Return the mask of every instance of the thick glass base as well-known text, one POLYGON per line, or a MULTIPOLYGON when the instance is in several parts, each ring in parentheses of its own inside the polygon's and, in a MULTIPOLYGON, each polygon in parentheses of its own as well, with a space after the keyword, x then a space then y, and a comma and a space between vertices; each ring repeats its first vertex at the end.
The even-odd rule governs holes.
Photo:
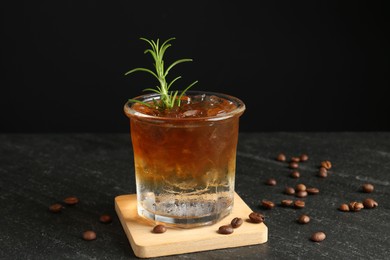
POLYGON ((224 210, 217 213, 203 216, 195 217, 177 217, 170 215, 162 215, 148 211, 139 204, 137 208, 139 215, 151 221, 155 222, 159 222, 163 223, 168 226, 183 228, 192 228, 202 226, 215 224, 216 223, 231 213, 233 207, 232 203, 230 207, 224 209, 224 210))
POLYGON ((231 213, 232 207, 229 208, 217 214, 200 217, 184 218, 176 218, 169 216, 165 216, 152 213, 139 206, 138 209, 138 215, 139 215, 151 221, 156 222, 161 222, 169 226, 184 228, 192 228, 201 226, 205 226, 214 224, 225 217, 231 213))

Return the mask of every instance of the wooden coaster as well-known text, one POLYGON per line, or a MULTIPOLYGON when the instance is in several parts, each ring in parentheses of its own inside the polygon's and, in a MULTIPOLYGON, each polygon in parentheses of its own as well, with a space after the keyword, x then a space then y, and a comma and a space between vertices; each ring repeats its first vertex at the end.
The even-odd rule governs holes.
POLYGON ((166 232, 161 234, 151 233, 154 225, 153 222, 149 221, 138 215, 137 208, 136 194, 116 196, 115 201, 115 209, 134 252, 137 257, 144 258, 172 255, 194 252, 210 250, 245 246, 249 245, 260 244, 267 242, 268 236, 268 227, 263 223, 259 224, 255 224, 248 221, 248 216, 252 211, 236 192, 232 213, 214 225, 199 227, 189 229, 175 228, 168 227, 166 232), (217 232, 220 226, 230 224, 231 220, 236 217, 242 218, 245 222, 238 228, 234 229, 234 233, 227 235, 222 235, 217 232))

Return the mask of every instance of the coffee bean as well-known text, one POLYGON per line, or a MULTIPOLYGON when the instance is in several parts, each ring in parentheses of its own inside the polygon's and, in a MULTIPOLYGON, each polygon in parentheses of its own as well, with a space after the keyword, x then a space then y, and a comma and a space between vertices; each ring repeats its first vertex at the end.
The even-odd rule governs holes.
POLYGON ((374 208, 378 206, 378 203, 374 200, 370 198, 368 198, 363 201, 364 208, 366 208, 370 209, 374 208))
POLYGON ((322 166, 319 170, 318 175, 319 177, 326 178, 327 176, 327 169, 323 167, 322 166))
POLYGON ((290 162, 289 164, 289 168, 294 169, 295 169, 299 168, 299 164, 296 162, 290 162))
POLYGON ((233 218, 231 222, 231 226, 234 228, 236 228, 240 227, 243 223, 243 219, 241 218, 236 217, 234 218, 233 218))
POLYGON ((271 209, 275 207, 275 205, 272 201, 266 200, 262 200, 261 204, 264 208, 269 209, 271 209))
POLYGON ((372 184, 366 183, 362 185, 362 191, 366 193, 370 193, 374 191, 374 186, 372 184))
POLYGON ((315 195, 319 193, 319 189, 318 188, 310 187, 311 188, 306 188, 307 193, 311 195, 315 195))
POLYGON ((324 167, 320 167, 319 170, 320 173, 324 173, 323 172, 327 173, 328 170, 324 167))
POLYGON ((292 206, 293 204, 293 200, 292 200, 284 199, 286 200, 282 200, 281 203, 282 206, 292 206))
POLYGON ((316 232, 312 234, 311 239, 311 240, 315 242, 319 242, 323 241, 326 237, 325 233, 323 232, 316 232))
POLYGON ((165 225, 160 224, 155 226, 154 227, 152 231, 154 233, 162 233, 166 232, 167 229, 166 229, 165 225))
POLYGON ((319 171, 318 176, 322 178, 326 178, 328 176, 327 173, 328 172, 320 172, 319 171))
POLYGON ((232 226, 230 225, 222 225, 224 226, 220 226, 218 230, 218 233, 223 234, 232 234, 233 232, 234 231, 232 226))
POLYGON ((61 212, 61 211, 63 207, 61 204, 57 203, 53 204, 49 206, 49 211, 55 213, 57 213, 61 212))
POLYGON ((306 186, 303 184, 297 184, 295 188, 296 192, 301 191, 305 191, 306 190, 306 186))
POLYGON ((299 178, 300 177, 300 173, 298 171, 295 171, 291 172, 290 176, 293 178, 299 178))
POLYGON ((68 197, 64 199, 64 203, 68 205, 74 205, 78 203, 79 201, 79 199, 78 198, 74 196, 69 196, 71 197, 68 197))
POLYGON ((330 161, 326 160, 327 161, 322 161, 321 163, 321 167, 323 167, 328 170, 332 168, 332 165, 330 161))
POLYGON ((346 204, 342 204, 339 206, 339 210, 345 212, 346 212, 350 211, 349 206, 346 204))
POLYGON ((308 161, 309 158, 307 154, 301 154, 300 156, 300 160, 301 162, 305 162, 308 161))
POLYGON ((307 197, 308 194, 307 191, 299 191, 294 195, 297 197, 302 198, 307 197))
POLYGON ((286 187, 284 191, 284 193, 290 195, 294 195, 295 193, 295 189, 292 187, 286 187))
POLYGON ((286 156, 282 153, 281 153, 277 156, 276 160, 279 161, 283 162, 286 161, 286 156))
POLYGON ((310 217, 307 215, 304 214, 300 216, 297 221, 301 224, 306 224, 310 222, 310 217))
POLYGON ((298 157, 291 157, 291 161, 290 159, 291 162, 296 162, 296 163, 300 162, 300 158, 298 157))
POLYGON ((251 214, 250 212, 249 218, 251 222, 256 223, 260 223, 264 222, 265 218, 264 215, 263 215, 260 213, 256 212, 252 212, 251 214))
POLYGON ((359 211, 364 208, 364 207, 363 203, 359 202, 358 202, 354 204, 354 207, 355 211, 359 211))
POLYGON ((277 183, 277 181, 273 178, 269 178, 265 183, 270 186, 275 186, 277 183))
POLYGON ((364 208, 364 205, 362 203, 358 202, 352 202, 349 204, 349 208, 351 211, 355 211, 355 212, 359 211, 364 208))
POLYGON ((90 230, 83 232, 82 237, 84 240, 89 241, 97 239, 95 238, 97 237, 95 232, 90 230))
POLYGON ((112 221, 112 220, 111 216, 107 215, 101 215, 99 219, 100 222, 106 224, 111 223, 112 221))
POLYGON ((295 208, 296 208, 300 209, 305 207, 305 202, 301 200, 296 200, 294 203, 295 208))

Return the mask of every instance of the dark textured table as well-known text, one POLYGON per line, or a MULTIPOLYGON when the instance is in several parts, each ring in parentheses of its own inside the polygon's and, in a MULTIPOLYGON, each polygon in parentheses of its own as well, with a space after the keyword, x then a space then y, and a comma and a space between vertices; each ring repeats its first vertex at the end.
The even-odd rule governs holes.
MULTIPOLYGON (((266 216, 266 223, 269 229, 269 240, 266 244, 164 257, 159 259, 354 259, 390 259, 390 133, 341 133, 240 133, 237 157, 236 191, 253 210, 263 212, 266 216), (285 186, 294 186, 299 183, 319 188, 321 193, 304 198, 307 206, 303 209, 286 208, 278 206, 282 199, 298 199, 282 193, 285 186), (301 177, 295 180, 289 176, 291 171, 286 164, 274 159, 280 151, 289 157, 306 153, 310 156, 309 161, 300 164, 301 177), (342 203, 362 200, 369 197, 375 199, 380 205, 374 209, 364 209, 359 212, 341 212, 336 209, 342 203), (321 178, 317 176, 319 162, 330 159, 333 166, 327 178, 321 178), (317 243, 308 240, 314 231, 324 231, 327 236, 323 242, 317 243), (269 211, 258 206, 263 199, 274 201, 277 206, 269 211), (296 220, 303 212, 311 216, 311 222, 305 225, 298 224, 296 220), (359 191, 363 183, 372 183, 375 187, 374 192, 369 194, 359 191), (276 178, 277 186, 268 186, 263 183, 269 178, 276 178)), ((126 134, 0 134, 0 259, 131 259, 135 257, 114 210, 114 197, 124 194, 135 193, 134 171, 130 137, 126 134), (48 207, 70 195, 76 196, 81 200, 76 206, 67 206, 58 214, 49 212, 48 207), (84 242, 81 237, 82 231, 91 229, 97 232, 97 240, 84 242), (103 224, 98 221, 101 214, 109 214, 113 216, 112 224, 103 224)))

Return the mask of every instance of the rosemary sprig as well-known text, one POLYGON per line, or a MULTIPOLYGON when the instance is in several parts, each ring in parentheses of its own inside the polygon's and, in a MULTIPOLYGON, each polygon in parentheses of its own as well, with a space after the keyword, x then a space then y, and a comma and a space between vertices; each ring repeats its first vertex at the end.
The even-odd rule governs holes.
MULTIPOLYGON (((154 88, 147 88, 142 91, 151 91, 156 93, 160 95, 160 102, 154 102, 155 106, 157 104, 158 108, 163 109, 167 108, 170 109, 181 104, 181 99, 185 92, 198 82, 197 80, 191 84, 181 92, 179 96, 178 95, 179 91, 169 91, 175 81, 181 78, 181 76, 175 77, 169 84, 166 79, 166 78, 170 70, 175 66, 181 63, 192 61, 192 59, 180 59, 174 62, 165 70, 163 57, 166 51, 172 44, 168 43, 176 38, 171 38, 167 40, 160 45, 159 38, 155 41, 144 38, 139 38, 142 40, 148 42, 152 49, 148 49, 143 53, 150 53, 154 60, 155 73, 151 69, 143 68, 136 68, 129 71, 124 74, 128 75, 134 72, 141 71, 146 72, 151 74, 159 81, 159 85, 154 88)), ((147 106, 151 107, 151 105, 147 103, 138 100, 132 99, 128 101, 141 103, 147 106)))

